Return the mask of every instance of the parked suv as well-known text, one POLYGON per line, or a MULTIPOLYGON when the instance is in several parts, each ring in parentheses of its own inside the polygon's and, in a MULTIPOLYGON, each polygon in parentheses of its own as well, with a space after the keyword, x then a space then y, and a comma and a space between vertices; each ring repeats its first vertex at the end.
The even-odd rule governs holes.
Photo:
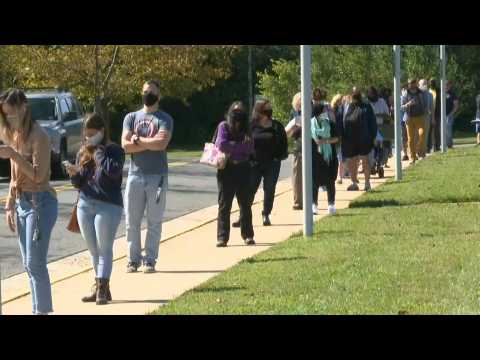
MULTIPOLYGON (((66 176, 64 167, 61 163, 65 160, 73 160, 81 145, 82 135, 82 128, 84 116, 84 111, 82 106, 72 94, 72 93, 56 89, 34 89, 25 91, 31 109, 32 119, 37 121, 48 134, 52 144, 52 178, 63 178, 66 176)), ((9 176, 9 173, 5 174, 6 165, 2 163, 0 176, 9 176)))

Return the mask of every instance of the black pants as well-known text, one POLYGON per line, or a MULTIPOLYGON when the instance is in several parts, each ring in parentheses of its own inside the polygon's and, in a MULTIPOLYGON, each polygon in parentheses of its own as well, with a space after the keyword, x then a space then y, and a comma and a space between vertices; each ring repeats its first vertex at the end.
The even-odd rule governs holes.
MULTIPOLYGON (((328 203, 330 205, 334 205, 335 203, 336 189, 335 184, 335 180, 334 180, 327 182, 326 186, 328 203)), ((318 204, 318 198, 320 185, 318 183, 314 177, 313 192, 313 202, 314 204, 318 204)))
POLYGON ((431 151, 433 147, 433 143, 435 143, 434 150, 435 151, 440 151, 441 139, 441 121, 440 119, 436 119, 436 124, 434 125, 431 124, 430 127, 427 142, 427 151, 429 152, 431 151))
POLYGON ((281 163, 280 161, 273 161, 266 163, 257 163, 252 167, 251 178, 251 188, 252 186, 251 202, 253 203, 255 195, 259 187, 263 178, 264 201, 263 206, 263 214, 269 216, 273 208, 276 187, 280 173, 281 163))
POLYGON ((254 238, 254 232, 252 222, 251 199, 251 188, 250 184, 251 176, 251 165, 247 162, 241 163, 236 165, 229 162, 226 168, 217 172, 217 181, 219 192, 218 200, 219 206, 218 212, 217 235, 217 240, 228 242, 230 237, 230 214, 234 197, 237 196, 238 203, 240 208, 241 235, 243 239, 254 238))

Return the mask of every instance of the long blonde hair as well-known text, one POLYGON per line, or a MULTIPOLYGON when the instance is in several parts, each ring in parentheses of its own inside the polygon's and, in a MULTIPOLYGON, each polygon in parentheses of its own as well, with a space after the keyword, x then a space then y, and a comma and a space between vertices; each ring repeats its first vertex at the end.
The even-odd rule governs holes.
POLYGON ((6 104, 17 108, 26 105, 26 110, 20 126, 17 131, 19 136, 17 139, 23 142, 27 142, 33 128, 35 122, 31 116, 31 112, 26 95, 21 89, 12 89, 5 92, 0 95, 0 137, 12 144, 14 131, 6 119, 6 115, 3 111, 3 105, 6 104))

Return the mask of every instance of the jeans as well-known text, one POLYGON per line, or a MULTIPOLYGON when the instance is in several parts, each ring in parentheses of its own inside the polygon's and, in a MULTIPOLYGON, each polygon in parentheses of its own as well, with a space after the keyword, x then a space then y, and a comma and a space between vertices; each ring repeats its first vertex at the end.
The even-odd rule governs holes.
POLYGON ((86 242, 91 255, 96 277, 103 279, 110 279, 112 271, 113 255, 113 246, 116 233, 122 217, 123 208, 117 205, 93 199, 80 195, 77 210, 78 223, 82 234, 86 242))
POLYGON ((126 225, 128 248, 128 261, 138 264, 142 263, 155 265, 157 260, 162 229, 163 219, 166 203, 166 194, 168 190, 168 177, 159 175, 149 175, 129 174, 127 181, 125 195, 126 225), (147 232, 145 244, 145 257, 142 257, 141 248, 141 223, 146 208, 147 220, 147 232))
POLYGON ((251 198, 251 202, 253 203, 255 195, 258 190, 263 177, 264 202, 263 205, 263 215, 269 216, 273 208, 276 187, 280 173, 281 165, 281 161, 274 161, 267 163, 258 163, 253 166, 251 172, 251 192, 252 190, 251 198))
POLYGON ((251 188, 250 184, 251 178, 251 166, 247 161, 239 164, 233 164, 229 162, 226 168, 217 172, 217 181, 219 192, 218 201, 219 207, 218 211, 217 234, 217 241, 228 242, 230 237, 230 216, 233 199, 236 195, 240 210, 240 219, 241 235, 244 240, 255 237, 252 223, 251 198, 251 188))
POLYGON ((447 145, 449 148, 453 147, 453 133, 454 119, 453 115, 449 115, 451 116, 447 116, 447 135, 446 133, 447 140, 447 145))
POLYGON ((51 285, 47 265, 47 257, 50 239, 52 230, 56 222, 58 214, 58 201, 52 193, 48 192, 34 193, 24 192, 16 202, 17 224, 17 228, 21 253, 24 267, 29 277, 32 297, 32 309, 33 313, 48 313, 53 312, 51 289, 51 285), (34 235, 36 229, 39 235, 36 239, 34 235), (32 200, 36 200, 36 211, 32 200))

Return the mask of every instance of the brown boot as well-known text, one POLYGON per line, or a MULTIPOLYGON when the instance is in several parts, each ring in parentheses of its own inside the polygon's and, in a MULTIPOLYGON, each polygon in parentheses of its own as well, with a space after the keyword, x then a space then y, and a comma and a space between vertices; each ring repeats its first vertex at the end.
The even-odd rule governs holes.
POLYGON ((99 305, 104 305, 108 303, 107 295, 108 291, 107 292, 109 280, 107 279, 98 279, 98 283, 96 297, 96 304, 99 305))
POLYGON ((95 283, 96 284, 92 285, 92 294, 88 296, 83 297, 81 300, 81 301, 86 303, 91 302, 96 302, 97 295, 98 281, 100 279, 96 278, 95 281, 95 283))

